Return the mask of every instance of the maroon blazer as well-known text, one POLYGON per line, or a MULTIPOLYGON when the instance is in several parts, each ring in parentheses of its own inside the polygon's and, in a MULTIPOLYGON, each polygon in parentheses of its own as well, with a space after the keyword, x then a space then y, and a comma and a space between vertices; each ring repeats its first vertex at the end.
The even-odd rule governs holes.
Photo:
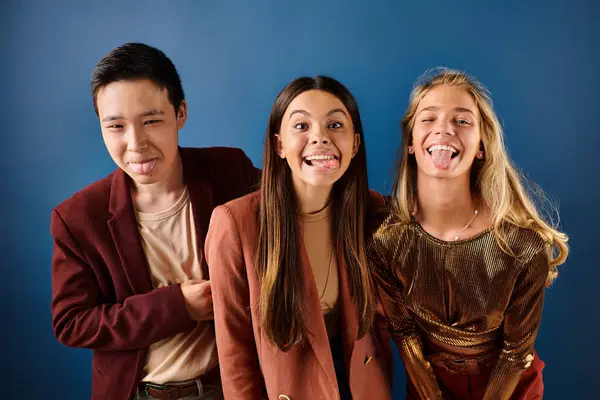
MULTIPOLYGON (((92 400, 126 400, 132 398, 142 377, 148 347, 153 343, 194 328, 196 323, 189 317, 179 284, 153 290, 147 263, 138 232, 128 182, 129 178, 120 168, 107 177, 83 189, 54 209, 51 218, 51 230, 54 240, 52 264, 52 326, 59 341, 67 346, 92 349, 92 400)), ((192 204, 198 240, 197 247, 202 250, 212 210, 218 205, 245 194, 258 183, 260 173, 241 150, 230 148, 181 148, 180 153, 182 158, 184 178, 192 204)))
MULTIPOLYGON (((260 284, 255 265, 258 231, 257 217, 260 199, 258 191, 216 208, 213 213, 205 246, 205 252, 211 275, 218 354, 225 399, 261 400, 265 396, 265 388, 268 399, 291 400, 317 399, 322 400, 338 400, 339 396, 336 375, 316 285, 308 257, 302 241, 300 241, 300 265, 303 270, 306 292, 306 307, 304 320, 308 333, 308 343, 304 346, 295 346, 287 352, 280 351, 263 333, 259 322, 258 307, 260 284)), ((375 328, 358 340, 358 323, 355 304, 351 297, 347 273, 342 257, 338 257, 339 263, 342 339, 348 377, 353 400, 387 400, 391 398, 391 345, 386 322, 381 313, 377 317, 375 328)), ((373 200, 380 205, 384 202, 380 195, 373 195, 373 200)))

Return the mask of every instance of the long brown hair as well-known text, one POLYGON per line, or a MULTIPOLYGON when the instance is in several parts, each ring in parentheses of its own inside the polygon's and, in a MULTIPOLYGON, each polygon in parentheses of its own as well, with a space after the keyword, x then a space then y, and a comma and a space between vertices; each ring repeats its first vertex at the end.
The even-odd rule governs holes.
POLYGON ((360 145, 346 172, 333 186, 332 205, 334 215, 333 238, 336 254, 342 256, 347 268, 351 293, 355 302, 359 325, 359 337, 363 336, 371 327, 373 315, 373 294, 371 282, 366 266, 365 229, 367 206, 369 196, 366 164, 366 153, 361 121, 356 101, 348 89, 339 82, 329 77, 319 76, 299 78, 291 82, 280 92, 273 105, 268 123, 264 148, 263 174, 261 180, 260 205, 258 218, 259 228, 258 247, 256 259, 257 272, 261 282, 259 313, 264 334, 280 349, 286 351, 295 345, 304 343, 307 333, 304 323, 305 289, 299 258, 299 250, 297 232, 297 206, 290 169, 285 160, 280 158, 276 152, 274 135, 278 134, 283 117, 290 103, 301 93, 312 90, 324 91, 336 96, 348 110, 356 133, 360 135, 360 145))
POLYGON ((554 209, 539 187, 525 178, 514 165, 508 156, 504 143, 502 128, 494 111, 490 94, 483 84, 463 72, 444 68, 437 68, 427 72, 419 78, 411 94, 408 108, 402 120, 402 141, 394 183, 392 207, 396 218, 402 223, 409 223, 412 212, 417 204, 416 174, 417 168, 415 158, 408 155, 408 148, 412 140, 412 131, 419 102, 433 88, 439 85, 449 85, 464 88, 473 98, 478 108, 481 120, 480 124, 481 140, 485 156, 483 160, 475 160, 471 170, 471 190, 490 209, 493 228, 496 239, 500 246, 506 253, 515 256, 507 243, 508 231, 516 227, 531 229, 539 233, 553 249, 553 253, 547 283, 551 283, 558 273, 556 267, 564 262, 568 256, 567 236, 554 227, 540 215, 532 198, 534 194, 538 200, 538 205, 549 211, 554 209))

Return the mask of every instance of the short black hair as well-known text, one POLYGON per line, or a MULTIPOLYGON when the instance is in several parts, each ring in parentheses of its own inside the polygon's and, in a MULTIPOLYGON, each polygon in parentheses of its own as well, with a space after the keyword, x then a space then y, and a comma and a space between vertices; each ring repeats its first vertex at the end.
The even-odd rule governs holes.
POLYGON ((126 80, 133 80, 148 79, 162 89, 167 89, 169 99, 177 113, 184 98, 184 93, 179 75, 175 66, 169 58, 160 49, 141 43, 127 43, 112 50, 97 63, 92 74, 92 90, 93 102, 96 113, 98 115, 97 100, 97 93, 103 87, 111 83, 126 80))

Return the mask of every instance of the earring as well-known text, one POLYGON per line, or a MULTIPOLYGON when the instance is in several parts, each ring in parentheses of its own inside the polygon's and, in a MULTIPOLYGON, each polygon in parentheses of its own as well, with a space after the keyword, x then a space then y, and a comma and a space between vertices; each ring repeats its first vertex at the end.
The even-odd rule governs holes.
POLYGON ((409 154, 413 154, 414 152, 413 146, 408 146, 408 152, 409 154))
POLYGON ((479 154, 477 155, 479 159, 483 159, 484 155, 484 153, 485 152, 481 151, 477 153, 479 154))

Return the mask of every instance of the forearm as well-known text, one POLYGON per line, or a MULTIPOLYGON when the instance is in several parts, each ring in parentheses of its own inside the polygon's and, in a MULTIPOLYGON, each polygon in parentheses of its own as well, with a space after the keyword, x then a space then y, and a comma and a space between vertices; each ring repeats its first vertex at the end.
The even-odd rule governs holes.
POLYGON ((132 296, 126 299, 123 304, 97 304, 86 302, 84 295, 58 296, 53 299, 52 309, 53 313, 53 326, 55 334, 59 341, 67 346, 87 348, 96 350, 113 351, 138 349, 147 347, 153 343, 182 332, 193 329, 195 322, 190 318, 184 303, 179 284, 154 290, 150 293, 132 296), (78 297, 84 301, 75 301, 78 297))

